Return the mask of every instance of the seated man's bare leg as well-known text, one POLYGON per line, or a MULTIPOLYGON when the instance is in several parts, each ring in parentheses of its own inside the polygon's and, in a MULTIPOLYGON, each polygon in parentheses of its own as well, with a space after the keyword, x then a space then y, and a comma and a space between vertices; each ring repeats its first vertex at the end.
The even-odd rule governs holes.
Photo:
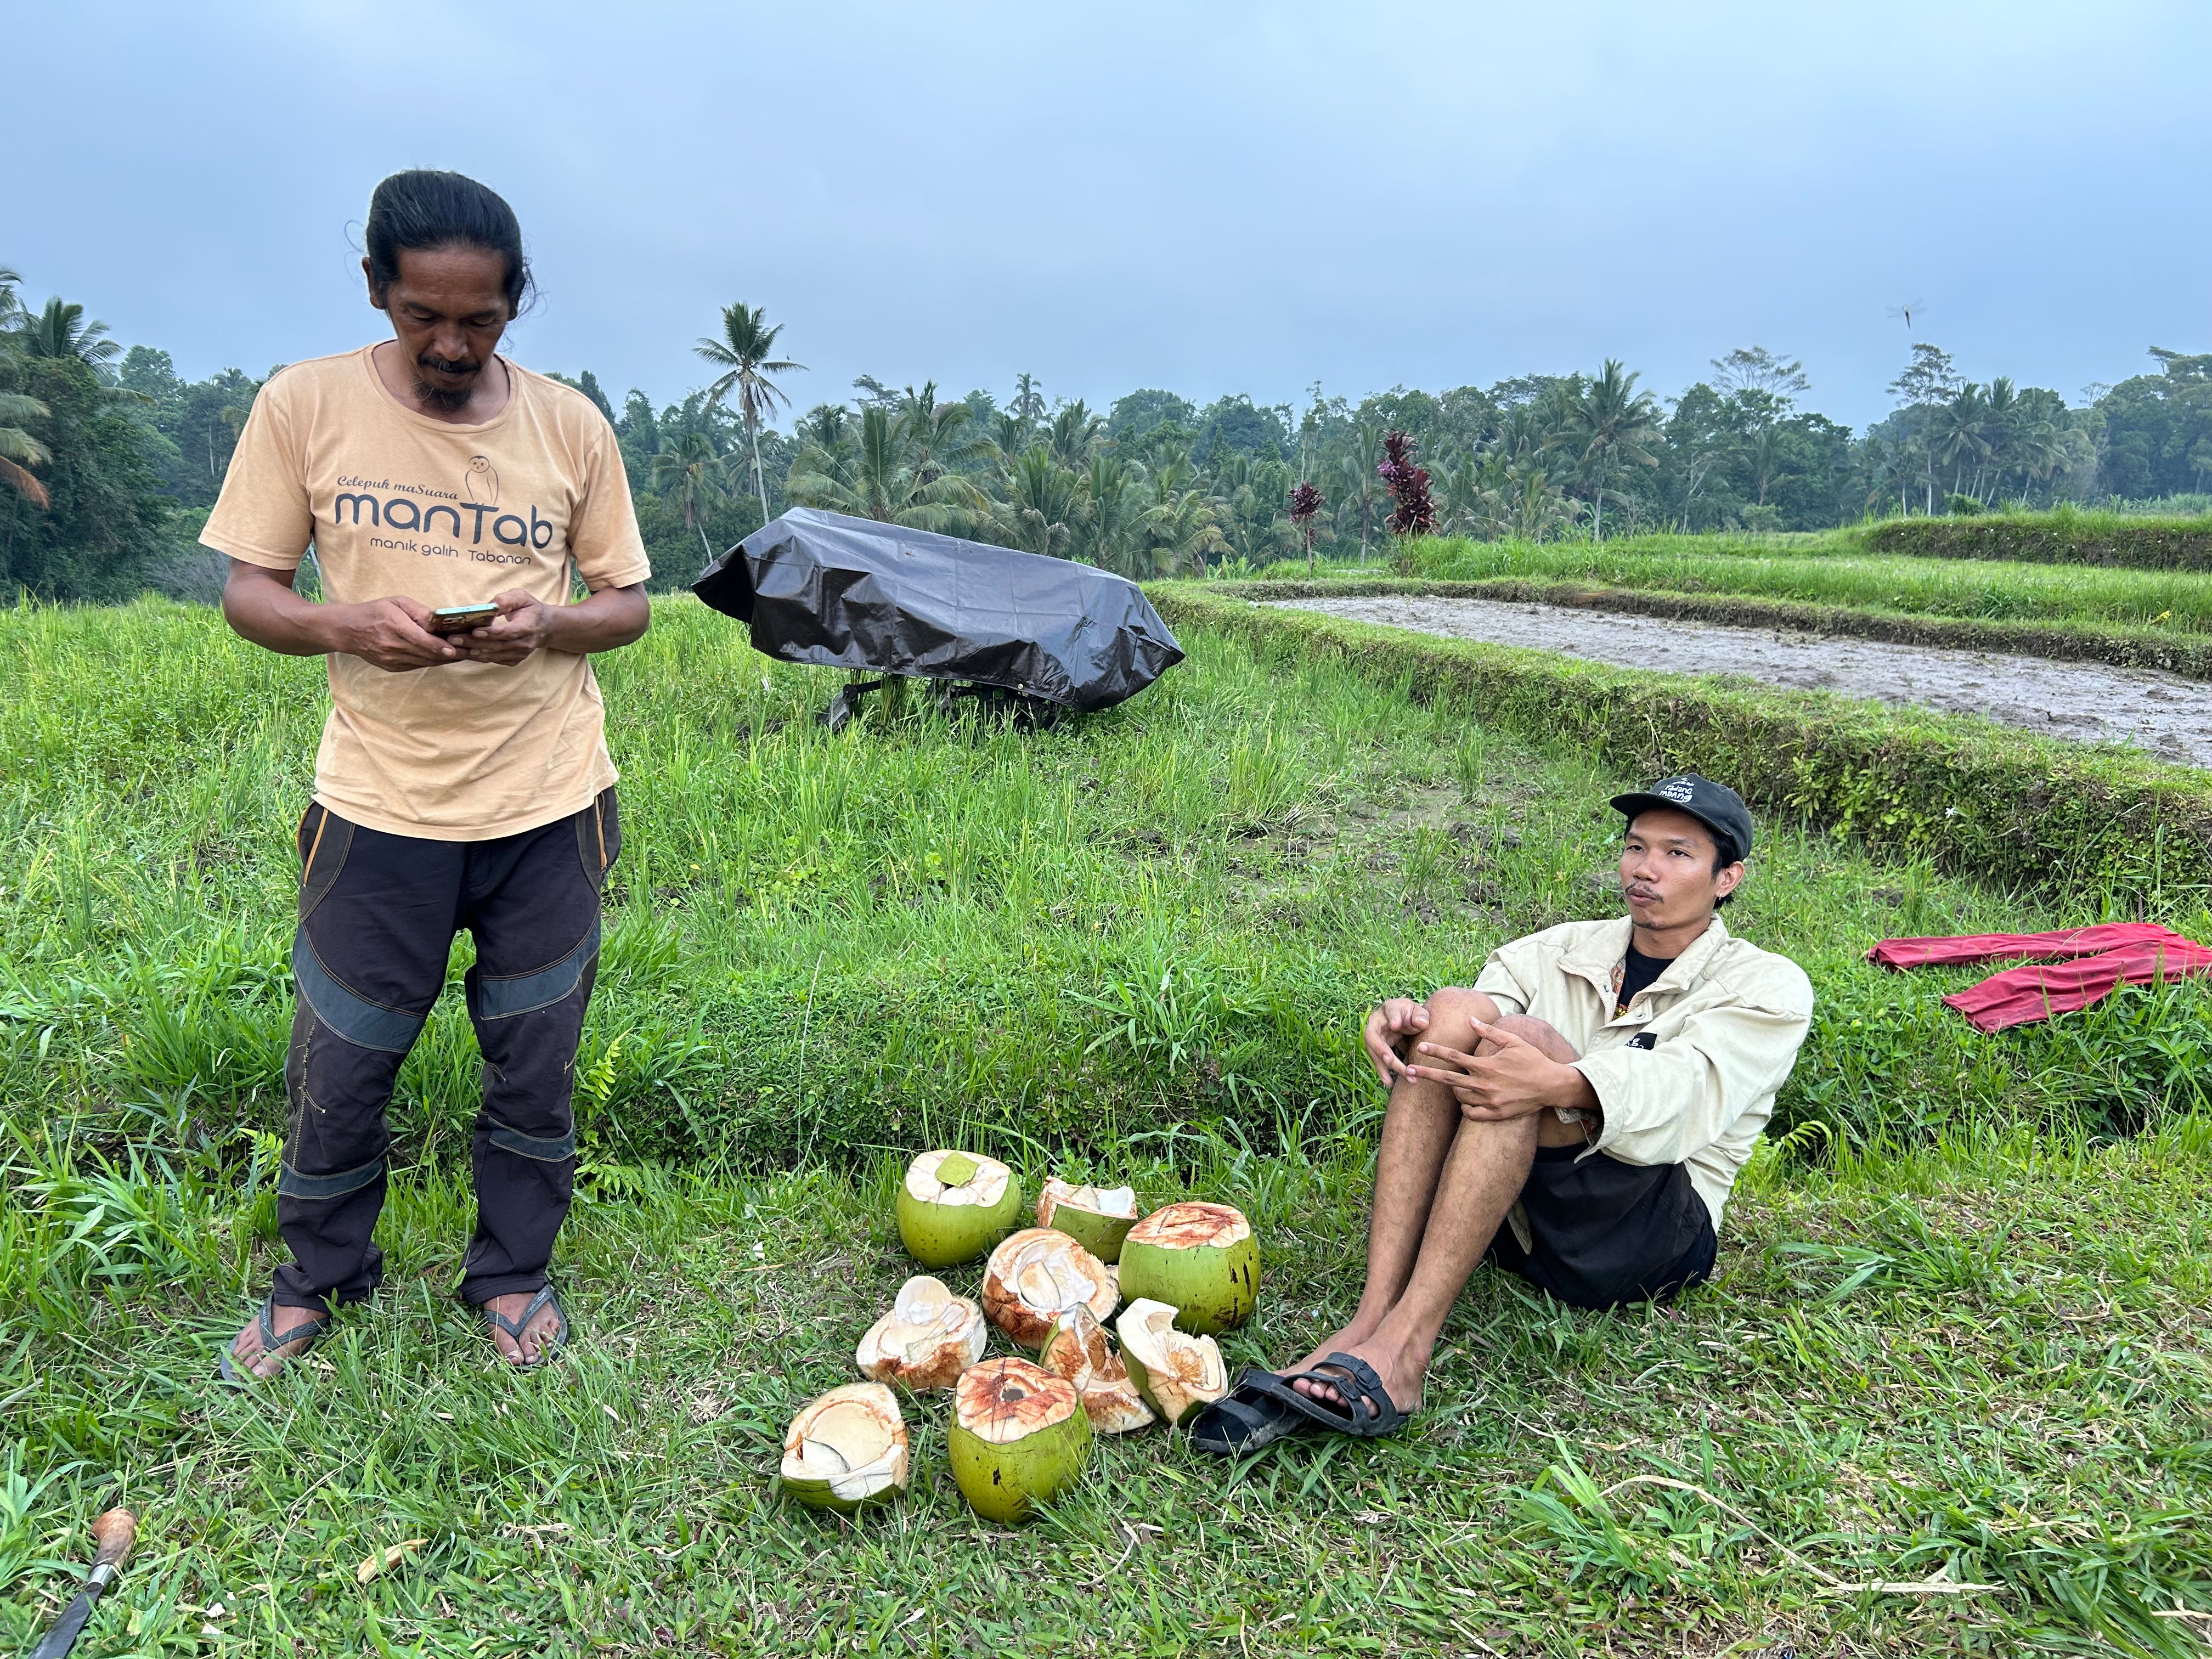
MULTIPOLYGON (((1351 1353, 1373 1365, 1394 1401, 1407 1410, 1415 1407, 1434 1345, 1455 1299, 1525 1184, 1538 1146, 1583 1144, 1584 1127, 1564 1122, 1549 1110, 1502 1122, 1467 1121, 1443 1085, 1402 1079, 1394 1091, 1378 1168, 1375 1218, 1370 1229, 1369 1284, 1354 1321, 1293 1370, 1312 1370, 1334 1351, 1351 1353), (1393 1170, 1391 1132, 1400 1115, 1401 1098, 1418 1090, 1441 1097, 1443 1110, 1417 1121, 1431 1138, 1401 1137, 1401 1154, 1442 1142, 1443 1154, 1425 1188, 1410 1177, 1419 1172, 1410 1156, 1393 1170)), ((1496 1018, 1495 1006, 1474 1012, 1460 1006, 1458 1038, 1472 1038, 1468 1013, 1509 1030, 1563 1062, 1577 1057, 1553 1027, 1528 1017, 1496 1018)), ((1484 1048, 1455 1037, 1432 1000, 1429 1039, 1480 1054, 1484 1048)), ((1300 1382, 1298 1388, 1318 1399, 1334 1401, 1337 1390, 1320 1382, 1300 1382)))
MULTIPOLYGON (((1378 1152, 1365 1284, 1352 1320, 1289 1370, 1308 1370, 1328 1352, 1346 1350, 1368 1339, 1395 1304, 1410 1278, 1438 1183, 1461 1120, 1457 1103, 1441 1085, 1401 1077, 1392 1088, 1378 1152)), ((1425 1003, 1430 1022, 1419 1038, 1473 1050, 1474 1021, 1494 1022, 1498 1017, 1498 1006, 1486 994, 1448 987, 1435 993, 1425 1003)))

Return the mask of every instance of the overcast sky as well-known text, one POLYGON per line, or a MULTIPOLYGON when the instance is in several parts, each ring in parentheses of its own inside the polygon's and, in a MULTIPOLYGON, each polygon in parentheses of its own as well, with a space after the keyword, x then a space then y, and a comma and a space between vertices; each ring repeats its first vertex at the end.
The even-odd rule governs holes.
POLYGON ((357 274, 360 222, 376 179, 404 166, 456 167, 492 184, 519 210, 544 295, 509 339, 519 360, 672 398, 705 377, 689 348, 733 298, 764 306, 806 373, 787 377, 798 408, 847 397, 854 374, 1006 393, 1017 371, 1097 405, 1139 385, 1302 404, 1311 382, 1352 398, 1399 383, 1434 389, 1622 360, 1670 394, 1731 346, 1758 343, 1805 360, 1815 406, 1856 426, 1880 416, 1912 338, 1943 344, 1966 373, 2079 392, 2150 368, 2146 347, 2212 350, 2212 130, 2196 87, 2212 46, 2212 6, 2198 3, 1586 3, 974 5, 235 3, 37 6, 11 14, 9 98, 20 156, 0 210, 0 262, 21 270, 33 302, 58 291, 195 375, 343 350, 377 333, 357 274), (1910 335, 1892 307, 1919 301, 1910 335))

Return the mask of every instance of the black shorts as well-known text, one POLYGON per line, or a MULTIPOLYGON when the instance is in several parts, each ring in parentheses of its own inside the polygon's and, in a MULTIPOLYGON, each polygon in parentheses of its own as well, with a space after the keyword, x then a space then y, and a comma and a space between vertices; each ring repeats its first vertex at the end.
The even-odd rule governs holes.
POLYGON ((1531 1236, 1531 1248, 1522 1249, 1509 1220, 1501 1224, 1486 1258, 1573 1305, 1605 1310, 1638 1301, 1668 1302, 1681 1290, 1709 1278, 1716 1258, 1717 1239, 1709 1212, 1683 1164, 1636 1166, 1576 1146, 1540 1147, 1521 1198, 1531 1236))

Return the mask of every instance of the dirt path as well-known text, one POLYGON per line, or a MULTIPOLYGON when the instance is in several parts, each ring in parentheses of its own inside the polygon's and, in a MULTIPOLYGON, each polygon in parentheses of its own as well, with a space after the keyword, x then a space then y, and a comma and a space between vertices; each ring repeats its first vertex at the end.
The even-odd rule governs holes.
POLYGON ((2166 761, 2212 769, 2212 685, 2154 671, 1638 617, 1490 600, 1394 595, 1278 602, 1294 608, 1443 635, 1543 649, 1607 664, 1684 674, 1740 674, 1774 685, 1985 717, 2038 733, 2087 744, 2113 742, 2136 745, 2166 761))

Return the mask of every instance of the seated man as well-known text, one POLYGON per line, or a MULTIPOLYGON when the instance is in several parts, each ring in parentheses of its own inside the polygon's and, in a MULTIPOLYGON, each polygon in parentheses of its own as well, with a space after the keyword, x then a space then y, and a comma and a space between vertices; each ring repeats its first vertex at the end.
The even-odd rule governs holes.
POLYGON ((1715 913, 1744 879, 1753 818, 1735 791, 1692 774, 1612 800, 1628 820, 1620 869, 1626 918, 1559 925, 1493 951, 1474 989, 1440 989, 1425 1004, 1394 998, 1367 1019, 1365 1048, 1390 1097, 1379 1151, 1364 1289, 1352 1322, 1284 1375, 1246 1370, 1235 1392, 1194 1425, 1194 1443, 1227 1455, 1249 1451, 1316 1424, 1366 1437, 1392 1431, 1419 1405, 1429 1358, 1459 1291, 1485 1256, 1571 1304, 1595 1308, 1667 1299, 1711 1274, 1721 1214, 1735 1177, 1756 1143, 1808 1027, 1814 994, 1796 964, 1731 936, 1715 913))

